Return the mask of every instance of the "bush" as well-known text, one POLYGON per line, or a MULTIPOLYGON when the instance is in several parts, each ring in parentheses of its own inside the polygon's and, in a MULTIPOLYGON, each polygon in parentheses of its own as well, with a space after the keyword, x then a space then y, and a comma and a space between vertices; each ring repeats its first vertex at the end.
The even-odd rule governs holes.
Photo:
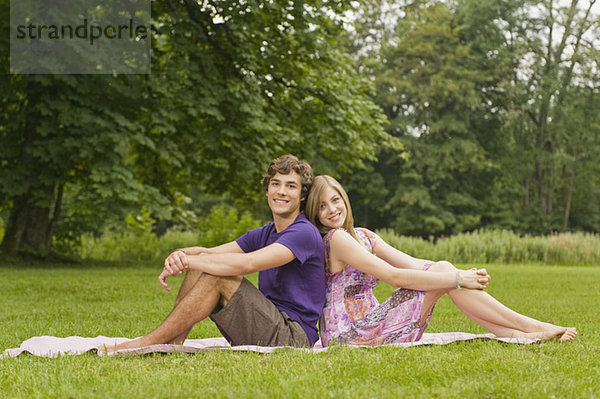
POLYGON ((479 231, 461 234, 445 238, 439 239, 436 243, 418 238, 399 236, 390 229, 377 231, 381 237, 391 245, 414 257, 435 260, 447 260, 458 264, 497 263, 525 263, 568 264, 600 264, 600 236, 586 233, 564 233, 547 236, 521 236, 515 233, 503 230, 495 231, 479 231))
POLYGON ((261 223, 253 218, 249 212, 243 212, 240 216, 237 209, 221 205, 213 208, 208 216, 199 219, 198 224, 199 235, 198 240, 201 246, 210 247, 218 245, 234 240, 249 230, 259 227, 261 223))
POLYGON ((125 219, 126 229, 123 231, 107 231, 103 233, 101 237, 97 238, 90 234, 83 235, 81 238, 81 243, 77 254, 82 258, 91 259, 118 261, 140 261, 158 258, 160 255, 158 243, 158 238, 153 231, 155 221, 150 215, 145 205, 137 215, 128 214, 125 219))
POLYGON ((133 261, 161 261, 176 248, 198 245, 210 247, 231 241, 253 228, 259 227, 261 223, 252 218, 250 212, 245 212, 240 215, 236 209, 220 206, 214 208, 205 218, 201 218, 198 222, 200 233, 171 229, 159 238, 153 231, 155 222, 150 216, 147 209, 143 208, 138 216, 128 215, 125 220, 126 228, 123 232, 107 231, 98 238, 90 234, 84 235, 81 239, 81 243, 76 252, 78 256, 84 259, 91 259, 128 262, 133 261))

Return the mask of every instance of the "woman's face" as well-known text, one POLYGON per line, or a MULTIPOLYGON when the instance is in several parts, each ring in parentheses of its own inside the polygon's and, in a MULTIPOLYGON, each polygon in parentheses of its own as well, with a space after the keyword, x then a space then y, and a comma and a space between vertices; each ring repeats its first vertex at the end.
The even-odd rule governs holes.
POLYGON ((321 200, 318 217, 321 224, 326 227, 331 229, 343 227, 344 222, 346 218, 347 212, 345 204, 343 199, 338 192, 332 187, 327 187, 324 191, 321 200))

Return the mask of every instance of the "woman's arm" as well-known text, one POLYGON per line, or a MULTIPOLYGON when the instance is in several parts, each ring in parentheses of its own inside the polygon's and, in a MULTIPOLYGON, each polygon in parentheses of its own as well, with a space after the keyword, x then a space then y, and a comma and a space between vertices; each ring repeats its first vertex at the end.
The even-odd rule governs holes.
POLYGON ((330 243, 330 265, 349 264, 360 271, 374 276, 392 286, 425 291, 455 287, 458 279, 461 287, 473 289, 484 289, 487 285, 487 275, 478 274, 477 270, 461 270, 457 272, 428 272, 420 270, 413 270, 394 267, 382 259, 369 252, 345 231, 339 229, 333 233, 330 243), (485 283, 478 280, 486 278, 485 283))
POLYGON ((371 233, 376 237, 373 249, 375 254, 380 258, 392 266, 398 268, 418 270, 422 270, 424 265, 434 263, 430 260, 418 259, 413 257, 393 247, 383 240, 381 237, 374 233, 371 233))

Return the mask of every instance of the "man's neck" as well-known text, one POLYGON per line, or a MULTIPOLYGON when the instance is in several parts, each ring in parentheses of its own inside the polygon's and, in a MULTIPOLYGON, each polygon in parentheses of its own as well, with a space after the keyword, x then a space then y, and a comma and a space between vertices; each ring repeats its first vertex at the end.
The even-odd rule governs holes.
POLYGON ((274 224, 276 228, 277 233, 279 233, 286 229, 286 228, 294 222, 300 213, 301 212, 296 212, 287 216, 283 216, 273 215, 273 218, 274 224))

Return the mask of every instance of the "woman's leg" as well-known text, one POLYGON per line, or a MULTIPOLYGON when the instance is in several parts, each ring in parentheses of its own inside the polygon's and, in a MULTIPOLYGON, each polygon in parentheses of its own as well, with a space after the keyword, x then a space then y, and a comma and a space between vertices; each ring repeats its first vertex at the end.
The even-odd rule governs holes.
POLYGON ((575 330, 571 330, 564 327, 554 325, 536 320, 518 313, 508 308, 495 299, 484 291, 463 289, 459 290, 453 289, 448 294, 459 310, 468 317, 498 337, 523 338, 541 339, 546 340, 565 334, 564 339, 569 340, 573 338, 572 334, 575 330))
MULTIPOLYGON (((561 340, 572 340, 575 336, 577 331, 573 328, 567 328, 539 321, 515 312, 502 304, 484 291, 467 289, 450 289, 445 291, 450 297, 460 311, 468 317, 495 335, 501 337, 514 337, 550 339, 562 334, 561 340)), ((429 310, 444 292, 436 291, 427 292, 423 306, 424 312, 429 310)), ((456 270, 454 266, 448 262, 436 262, 428 270, 434 272, 444 272, 456 270)))

